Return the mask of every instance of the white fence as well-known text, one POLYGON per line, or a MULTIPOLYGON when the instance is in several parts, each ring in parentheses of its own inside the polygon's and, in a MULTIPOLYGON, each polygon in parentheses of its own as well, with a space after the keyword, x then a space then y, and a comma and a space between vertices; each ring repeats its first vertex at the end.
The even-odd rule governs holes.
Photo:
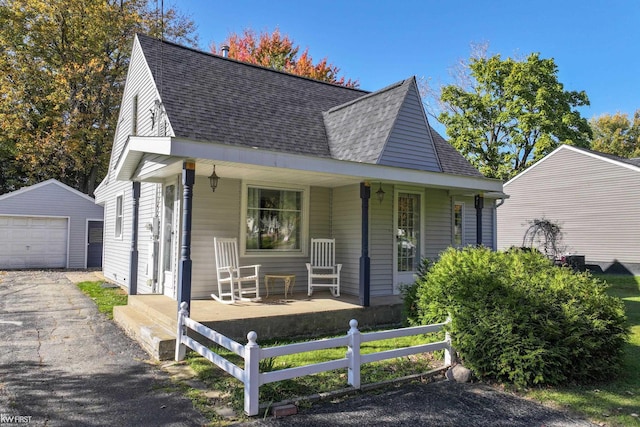
POLYGON ((253 330, 247 334, 248 343, 243 345, 199 323, 188 317, 188 303, 182 302, 179 309, 175 359, 179 361, 184 359, 187 346, 244 383, 244 410, 247 415, 257 415, 259 411, 259 387, 264 384, 327 371, 346 368, 348 372, 347 383, 357 389, 360 389, 360 369, 362 364, 438 350, 445 350, 444 367, 451 365, 452 357, 451 341, 449 335, 442 341, 367 354, 361 354, 360 349, 362 343, 423 334, 441 331, 447 322, 424 326, 419 326, 378 332, 362 333, 357 329, 357 322, 354 318, 349 322, 350 328, 346 336, 266 348, 262 348, 256 343, 257 335, 253 330), (347 347, 345 358, 319 363, 267 372, 259 373, 259 364, 261 360, 280 356, 332 348, 347 347), (238 366, 210 350, 187 335, 187 329, 191 329, 244 359, 244 369, 238 366))

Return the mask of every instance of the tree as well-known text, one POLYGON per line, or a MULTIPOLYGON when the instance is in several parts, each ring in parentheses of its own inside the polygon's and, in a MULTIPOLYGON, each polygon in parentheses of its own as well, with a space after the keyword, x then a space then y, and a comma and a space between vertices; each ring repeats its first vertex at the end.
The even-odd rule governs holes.
MULTIPOLYGON (((245 29, 242 34, 230 33, 227 40, 219 46, 229 45, 229 57, 241 61, 263 66, 322 81, 353 88, 357 88, 359 83, 350 79, 346 81, 345 76, 338 78, 339 68, 331 64, 324 58, 315 64, 307 48, 298 56, 300 46, 294 46, 294 42, 288 35, 281 35, 279 29, 275 29, 273 33, 262 32, 259 36, 252 29, 245 29)), ((213 42, 210 48, 212 53, 219 54, 221 50, 213 42)))
POLYGON ((195 43, 196 39, 191 37, 195 27, 192 22, 171 9, 163 14, 158 13, 150 0, 72 0, 0 0, 0 122, 4 125, 0 137, 0 164, 8 168, 10 174, 0 174, 0 194, 53 177, 87 194, 92 194, 97 184, 106 173, 133 37, 136 31, 158 36, 162 30, 166 38, 195 43))
POLYGON ((524 60, 502 59, 499 54, 488 58, 482 57, 471 58, 468 64, 470 79, 468 85, 449 85, 442 88, 440 99, 446 109, 439 116, 439 120, 445 125, 451 144, 487 177, 502 179, 510 178, 550 152, 562 143, 588 147, 591 131, 587 121, 573 108, 590 104, 586 92, 565 91, 557 76, 558 71, 554 59, 541 59, 538 54, 531 54, 524 60))
POLYGON ((591 149, 601 152, 629 158, 634 157, 640 157, 640 110, 636 110, 632 122, 627 115, 619 112, 613 115, 605 114, 590 120, 590 124, 593 131, 593 139, 591 145, 591 149))

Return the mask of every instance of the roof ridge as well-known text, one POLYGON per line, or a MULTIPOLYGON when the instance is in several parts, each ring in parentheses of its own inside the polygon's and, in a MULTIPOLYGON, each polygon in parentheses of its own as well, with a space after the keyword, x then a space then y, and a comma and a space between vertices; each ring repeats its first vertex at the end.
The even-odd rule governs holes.
POLYGON ((386 92, 399 87, 403 85, 414 77, 410 77, 400 81, 374 92, 370 92, 363 96, 355 99, 346 103, 336 106, 326 111, 325 113, 329 114, 340 110, 348 107, 354 104, 368 99, 372 97, 386 92))
POLYGON ((190 51, 194 53, 200 54, 225 61, 233 63, 284 75, 318 83, 334 87, 342 88, 367 94, 372 92, 363 89, 353 88, 329 82, 319 80, 308 77, 295 74, 256 64, 250 63, 227 57, 224 57, 192 47, 182 45, 175 42, 164 40, 160 40, 145 34, 137 33, 136 36, 145 38, 154 41, 171 45, 175 47, 190 51))

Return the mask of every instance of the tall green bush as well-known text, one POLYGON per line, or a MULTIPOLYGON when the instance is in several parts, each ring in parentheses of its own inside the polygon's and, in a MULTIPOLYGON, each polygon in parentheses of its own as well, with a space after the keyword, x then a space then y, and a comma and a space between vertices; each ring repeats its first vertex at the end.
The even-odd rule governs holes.
POLYGON ((623 349, 628 333, 622 300, 605 295, 605 284, 585 273, 576 274, 568 268, 556 267, 540 253, 520 251, 495 252, 485 248, 469 248, 459 250, 449 249, 427 270, 422 272, 411 293, 407 293, 413 300, 404 307, 414 307, 408 315, 410 323, 428 324, 442 321, 451 313, 452 321, 449 327, 453 345, 466 365, 479 376, 523 386, 569 382, 583 383, 602 379, 616 374, 621 365, 623 349))

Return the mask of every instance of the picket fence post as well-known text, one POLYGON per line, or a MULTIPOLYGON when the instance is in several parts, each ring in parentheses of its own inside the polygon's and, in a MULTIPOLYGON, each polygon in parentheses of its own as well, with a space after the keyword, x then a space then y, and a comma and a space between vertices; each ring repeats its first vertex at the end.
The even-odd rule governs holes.
POLYGON ((258 415, 259 409, 259 376, 260 348, 257 342, 257 333, 251 330, 247 335, 248 342, 245 347, 244 362, 244 410, 247 415, 251 416, 258 415))
POLYGON ((180 304, 180 308, 178 312, 178 318, 177 325, 175 359, 177 361, 181 361, 185 358, 186 350, 186 346, 182 342, 182 336, 186 334, 186 327, 184 324, 185 318, 189 317, 188 304, 185 300, 180 304))
MULTIPOLYGON (((447 344, 446 348, 444 350, 444 362, 445 366, 451 366, 453 362, 453 349, 451 345, 451 337, 449 331, 445 332, 445 340, 447 344)), ((451 321, 451 316, 449 315, 446 320, 446 322, 448 325, 451 321)))
POLYGON ((361 340, 361 333, 357 328, 358 322, 355 318, 349 321, 350 328, 348 334, 350 339, 346 355, 348 359, 348 384, 357 389, 360 388, 361 375, 360 371, 361 365, 361 356, 360 352, 361 340))

